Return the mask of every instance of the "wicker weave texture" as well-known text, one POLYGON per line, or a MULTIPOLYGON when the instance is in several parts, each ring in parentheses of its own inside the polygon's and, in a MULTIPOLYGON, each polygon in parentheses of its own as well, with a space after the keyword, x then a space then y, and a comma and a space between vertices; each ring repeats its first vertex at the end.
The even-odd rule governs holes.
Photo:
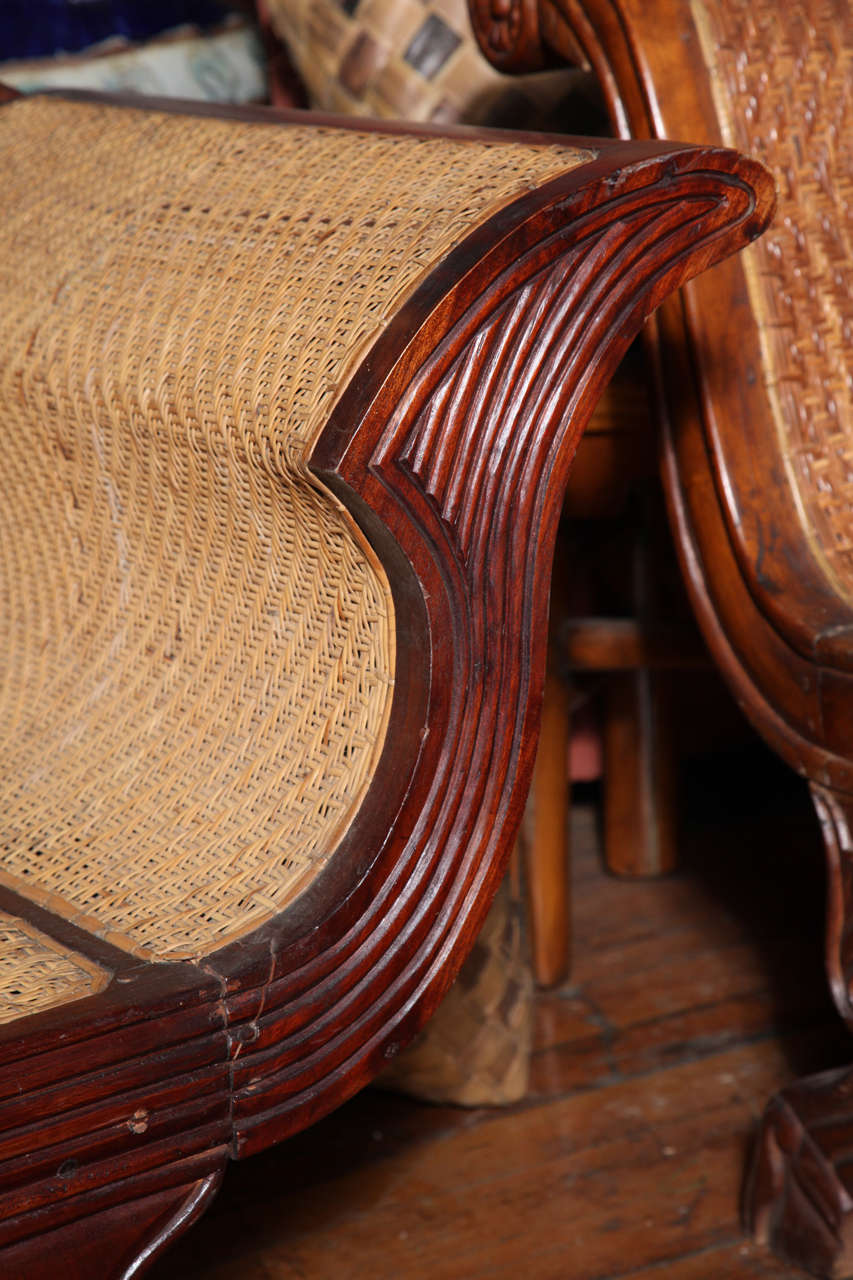
POLYGON ((394 679, 394 629, 388 583, 348 516, 307 474, 303 461, 348 376, 397 305, 430 266, 492 209, 585 157, 566 148, 483 144, 207 119, 37 98, 13 103, 0 111, 0 294, 0 417, 3 451, 0 545, 0 642, 5 658, 0 689, 2 879, 16 890, 138 954, 162 958, 202 955, 269 918, 309 882, 332 853, 370 781, 383 740, 394 679))
POLYGON ((844 0, 799 0, 780 6, 768 0, 730 0, 713 5, 694 0, 694 12, 711 75, 725 142, 758 156, 778 178, 780 207, 774 226, 745 256, 752 305, 761 331, 767 387, 780 442, 807 535, 844 594, 853 598, 853 226, 853 11, 844 0))
POLYGON ((94 994, 106 985, 109 975, 87 959, 66 950, 22 920, 0 911, 0 1024, 94 994))

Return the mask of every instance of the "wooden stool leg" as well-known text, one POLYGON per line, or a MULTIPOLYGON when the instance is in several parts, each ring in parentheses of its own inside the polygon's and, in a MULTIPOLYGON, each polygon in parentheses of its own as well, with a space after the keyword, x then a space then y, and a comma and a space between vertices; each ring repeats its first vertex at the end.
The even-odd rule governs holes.
POLYGON ((537 983, 543 986, 555 986, 567 976, 570 962, 570 899, 568 797, 569 689, 554 671, 552 662, 546 676, 540 739, 526 815, 522 843, 527 888, 528 920, 534 973, 537 983))
MULTIPOLYGON (((604 734, 604 837, 606 866, 615 874, 652 877, 673 870, 676 864, 676 771, 671 739, 667 673, 651 655, 632 670, 624 669, 607 676, 604 734)), ((664 569, 672 559, 662 508, 654 492, 644 493, 639 518, 633 528, 625 562, 629 571, 628 598, 641 632, 650 635, 669 622, 670 605, 665 602, 668 594, 664 569)))
POLYGON ((653 876, 672 871, 676 864, 675 801, 675 762, 669 735, 666 677, 661 671, 642 669, 610 673, 607 678, 605 693, 604 739, 604 838, 607 867, 616 875, 653 876))
MULTIPOLYGON (((817 1276, 853 1277, 853 1164, 849 1158, 853 1144, 853 1066, 803 1079, 771 1098, 762 1120, 746 1193, 746 1212, 756 1239, 817 1276)), ((813 785, 812 790, 824 838, 828 863, 827 963, 834 999, 848 1025, 853 1029, 853 938, 853 797, 813 785)))

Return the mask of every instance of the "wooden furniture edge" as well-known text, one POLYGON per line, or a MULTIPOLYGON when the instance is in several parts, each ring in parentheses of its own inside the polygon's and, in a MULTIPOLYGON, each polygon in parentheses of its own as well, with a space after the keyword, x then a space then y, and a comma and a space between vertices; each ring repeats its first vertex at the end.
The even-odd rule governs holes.
POLYGON ((108 1189, 116 1204, 187 1182, 186 1160, 196 1179, 215 1175, 227 1153, 242 1156, 291 1134, 355 1093, 416 1032, 444 993, 475 936, 506 863, 530 777, 542 691, 549 571, 560 501, 574 448, 602 384, 652 308, 683 281, 761 232, 772 202, 771 183, 761 168, 722 149, 615 143, 596 159, 497 211, 434 270, 400 310, 349 382, 310 461, 316 476, 347 504, 387 567, 402 627, 399 716, 385 750, 403 782, 391 797, 379 774, 345 844, 304 901, 202 964, 134 975, 129 1013, 108 1006, 115 990, 79 1003, 75 1013, 101 1019, 98 1036, 68 1044, 66 1024, 47 1013, 0 1037, 14 1039, 18 1069, 32 1049, 32 1079, 42 1112, 15 1133, 44 1159, 45 1181, 35 1198, 8 1163, 0 1241, 22 1240, 104 1209, 108 1189), (438 423, 434 407, 461 368, 483 367, 488 352, 488 395, 438 423), (422 663, 432 673, 426 692, 413 672, 422 663), (97 1073, 92 1070, 95 1039, 105 1055, 97 1073), (529 373, 522 397, 516 391, 520 367, 529 373), (200 970, 204 994, 190 996, 200 970), (62 1090, 62 1115, 49 1109, 62 1090))
MULTIPOLYGON (((595 71, 618 137, 672 137, 672 120, 702 141, 719 144, 721 139, 697 35, 691 17, 685 17, 685 36, 679 47, 685 73, 680 77, 678 110, 666 112, 657 92, 655 78, 634 27, 630 0, 506 0, 468 0, 471 19, 481 50, 501 70, 524 71, 544 62, 589 66, 595 71)), ((772 547, 750 523, 736 476, 728 465, 721 437, 733 448, 738 442, 717 418, 702 375, 695 389, 699 397, 701 429, 713 454, 714 493, 723 513, 738 572, 748 588, 751 609, 767 620, 787 647, 808 661, 850 672, 853 665, 849 636, 853 630, 853 605, 841 596, 801 531, 787 519, 782 484, 766 488, 767 522, 774 530, 772 547)), ((709 350, 728 334, 731 346, 725 368, 738 364, 742 371, 743 423, 761 419, 761 387, 746 375, 761 363, 759 338, 751 314, 745 310, 736 329, 712 320, 725 313, 727 298, 747 294, 743 268, 735 259, 721 272, 692 286, 694 329, 685 331, 684 340, 695 348, 701 332, 709 350)), ((682 6, 670 15, 673 21, 688 9, 682 6)), ((669 77, 665 92, 676 89, 669 77)))

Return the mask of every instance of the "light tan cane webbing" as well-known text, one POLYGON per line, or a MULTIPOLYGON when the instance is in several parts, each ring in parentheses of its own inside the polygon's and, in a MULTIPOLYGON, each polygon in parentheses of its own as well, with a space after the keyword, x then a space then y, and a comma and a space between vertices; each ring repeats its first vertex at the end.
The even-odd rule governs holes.
POLYGON ((105 987, 109 977, 108 973, 78 954, 70 952, 32 927, 29 923, 0 911, 0 1024, 93 994, 105 987))
POLYGON ((717 5, 691 0, 712 80, 725 143, 753 154, 768 166, 779 184, 779 210, 772 228, 744 254, 752 304, 760 328, 767 388, 780 442, 807 536, 844 594, 853 599, 853 130, 853 10, 845 0, 792 0, 782 6, 769 0, 728 0, 717 5))
POLYGON ((0 108, 0 426, 3 444, 0 519, 0 834, 4 882, 135 953, 165 958, 206 953, 269 918, 306 886, 331 854, 367 789, 383 742, 393 685, 394 627, 388 583, 349 517, 306 473, 304 460, 353 368, 423 273, 493 209, 588 157, 569 149, 419 138, 208 119, 35 97, 0 108))

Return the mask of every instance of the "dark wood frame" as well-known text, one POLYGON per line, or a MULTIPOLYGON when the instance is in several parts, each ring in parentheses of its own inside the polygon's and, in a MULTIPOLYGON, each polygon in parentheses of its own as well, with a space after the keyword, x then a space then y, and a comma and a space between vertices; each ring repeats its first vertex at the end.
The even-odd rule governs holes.
MULTIPOLYGON (((530 780, 542 696, 550 567, 561 499, 573 452, 600 389, 646 317, 672 289, 761 233, 771 213, 773 184, 761 167, 725 150, 654 143, 600 145, 596 159, 511 203, 478 227, 434 269, 397 313, 348 383, 309 462, 313 471, 348 507, 385 565, 395 600, 398 660, 390 727, 374 783, 335 857, 305 893, 277 918, 198 964, 144 964, 4 892, 0 902, 114 971, 103 993, 0 1029, 0 1266, 35 1280, 63 1272, 72 1277, 137 1275, 201 1210, 218 1185, 227 1158, 247 1156, 313 1122, 362 1087, 418 1030, 446 991, 477 932, 505 867, 530 780), (442 384, 464 363, 467 373, 451 411, 439 411, 442 384)), ((149 109, 317 124, 327 117, 149 101, 149 109)), ((68 93, 72 100, 139 101, 68 93)), ((343 128, 381 128, 337 119, 343 128)))

